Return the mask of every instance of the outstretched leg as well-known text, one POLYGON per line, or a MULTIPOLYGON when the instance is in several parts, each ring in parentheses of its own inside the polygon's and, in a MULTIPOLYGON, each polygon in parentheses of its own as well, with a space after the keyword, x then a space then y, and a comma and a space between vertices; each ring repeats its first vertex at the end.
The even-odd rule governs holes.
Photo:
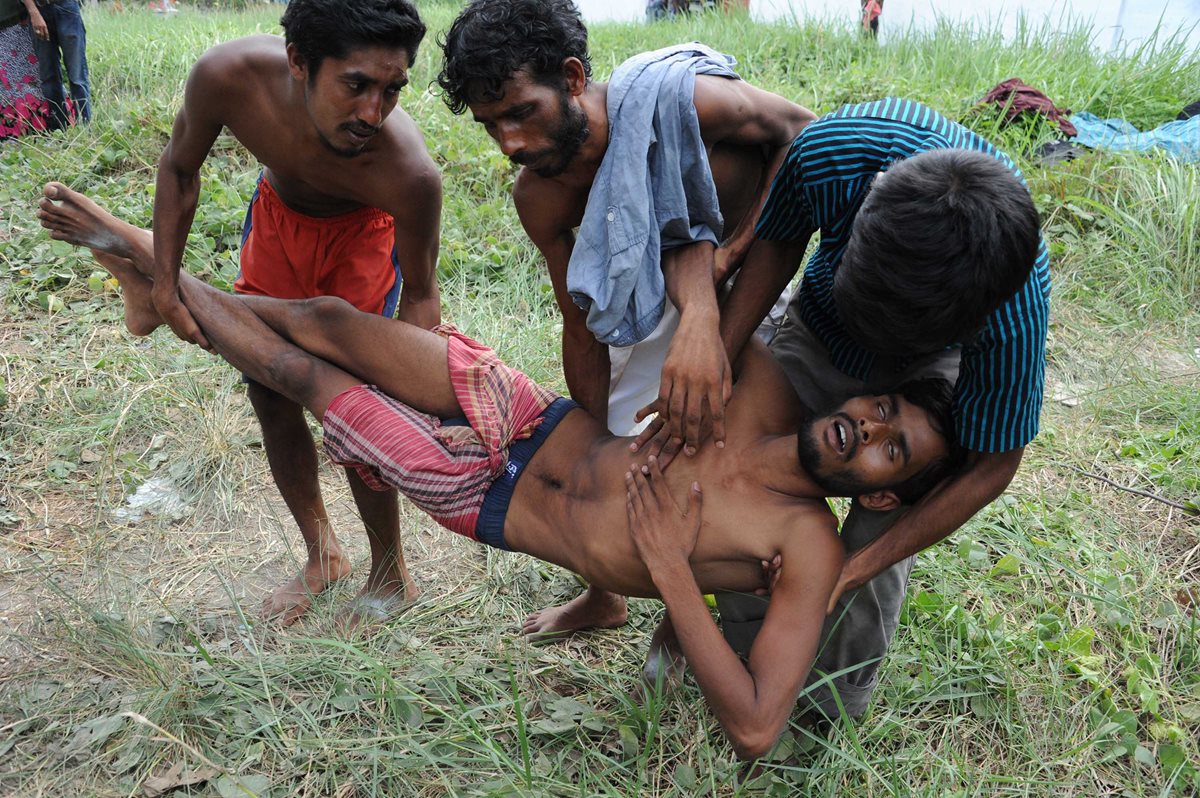
MULTIPOLYGON (((422 412, 447 418, 461 413, 449 376, 445 339, 422 328, 360 311, 337 297, 321 297, 309 300, 286 300, 246 295, 230 296, 181 273, 180 290, 185 302, 196 302, 220 319, 236 317, 245 321, 247 312, 301 350, 359 377, 359 382, 372 382, 389 395, 422 412)), ((38 212, 40 223, 50 231, 51 237, 127 259, 144 275, 148 276, 153 262, 152 233, 118 220, 87 197, 57 182, 46 185, 38 212)), ((244 358, 254 363, 251 349, 226 338, 226 351, 219 353, 237 367, 244 358)), ((245 368, 240 369, 252 379, 274 389, 269 377, 261 380, 245 368)))
MULTIPOLYGON (((56 182, 47 186, 37 214, 54 239, 92 247, 94 256, 123 284, 127 327, 136 335, 146 335, 162 323, 150 300, 151 280, 143 274, 153 263, 152 233, 121 222, 88 198, 56 182)), ((395 491, 375 492, 365 486, 355 473, 348 472, 352 490, 371 543, 372 568, 365 588, 350 609, 339 618, 339 627, 349 630, 392 613, 415 598, 419 591, 407 571, 402 552, 395 491)), ((221 344, 213 343, 216 351, 263 385, 251 387, 251 400, 264 424, 264 440, 271 435, 272 422, 284 414, 265 409, 261 413, 255 391, 277 398, 279 404, 296 407, 289 399, 307 395, 307 389, 293 381, 291 392, 279 381, 292 366, 273 376, 269 363, 256 363, 238 337, 262 335, 261 322, 245 306, 247 297, 230 297, 183 274, 180 292, 200 324, 206 328, 221 328, 221 344), (256 332, 247 333, 231 319, 261 325, 256 332)), ((298 511, 289 503, 305 537, 309 560, 299 575, 266 598, 263 610, 287 624, 299 617, 311 603, 312 596, 350 571, 332 532, 318 492, 314 489, 319 512, 298 511)), ((448 416, 462 413, 449 383, 444 340, 433 334, 393 322, 385 322, 405 332, 396 343, 407 355, 433 357, 433 368, 405 375, 395 373, 395 368, 420 369, 416 358, 410 357, 400 364, 390 358, 380 359, 386 373, 371 381, 392 386, 399 398, 422 410, 448 416), (422 383, 422 379, 442 380, 442 385, 422 383), (425 340, 413 342, 413 333, 425 340)), ((272 311, 272 317, 287 327, 307 326, 329 316, 340 324, 340 331, 324 337, 330 343, 343 334, 349 337, 326 349, 371 371, 372 358, 361 358, 359 349, 381 346, 374 329, 364 331, 342 323, 345 310, 380 321, 386 320, 359 313, 336 300, 303 303, 267 300, 264 306, 272 311)), ((320 418, 329 400, 341 390, 325 393, 318 388, 316 395, 303 402, 320 418)), ((304 421, 297 415, 311 458, 315 484, 315 453, 304 421)), ((365 381, 353 379, 337 368, 344 387, 365 381)), ((281 341, 275 337, 262 352, 273 351, 281 341)), ((267 445, 268 457, 275 472, 274 447, 267 445)), ((298 447, 286 446, 288 461, 293 460, 298 447)), ((286 501, 290 497, 283 482, 277 480, 286 501)))

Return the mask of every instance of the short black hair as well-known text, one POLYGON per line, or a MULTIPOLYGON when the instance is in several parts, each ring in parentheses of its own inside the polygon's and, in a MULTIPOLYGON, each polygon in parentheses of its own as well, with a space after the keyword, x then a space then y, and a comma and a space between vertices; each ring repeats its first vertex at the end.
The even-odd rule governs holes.
POLYGON ((913 504, 944 479, 957 471, 961 466, 965 457, 965 451, 959 443, 953 411, 953 388, 950 382, 941 378, 928 377, 908 381, 900 385, 894 392, 915 406, 927 411, 934 430, 946 440, 947 454, 932 461, 917 473, 902 482, 883 488, 895 493, 904 504, 913 504))
POLYGON ((842 323, 852 338, 875 352, 912 354, 936 351, 951 344, 968 342, 982 329, 989 314, 1011 297, 1027 280, 1038 253, 1040 238, 1037 210, 1026 186, 1010 168, 991 154, 963 149, 930 150, 897 162, 874 181, 852 223, 851 234, 834 278, 833 299, 842 323))
POLYGON ((443 67, 437 78, 445 103, 454 114, 462 114, 471 100, 495 101, 503 97, 503 84, 525 68, 534 80, 545 85, 560 86, 562 79, 562 63, 571 56, 582 61, 586 78, 591 78, 591 67, 587 46, 587 31, 573 0, 473 0, 456 18, 440 43, 444 54, 443 67))
POLYGON ((401 48, 407 51, 410 67, 416 59, 418 48, 426 32, 426 28, 413 4, 407 0, 290 0, 280 21, 287 43, 295 45, 298 53, 308 67, 310 76, 315 76, 325 58, 344 58, 354 49, 370 46, 401 48))

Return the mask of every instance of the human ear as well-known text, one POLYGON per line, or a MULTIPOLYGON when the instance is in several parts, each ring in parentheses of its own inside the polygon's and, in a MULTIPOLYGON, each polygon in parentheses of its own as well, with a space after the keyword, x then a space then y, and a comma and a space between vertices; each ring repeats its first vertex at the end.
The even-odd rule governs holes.
POLYGON ((289 72, 294 79, 299 80, 306 80, 308 75, 308 68, 306 63, 293 43, 286 44, 286 50, 289 72))
POLYGON ((898 508, 902 503, 898 496, 892 490, 882 490, 871 493, 865 494, 858 496, 858 502, 869 510, 878 511, 889 511, 898 508))
POLYGON ((573 96, 579 96, 587 85, 587 76, 582 62, 573 55, 563 60, 562 69, 563 79, 567 92, 573 96))

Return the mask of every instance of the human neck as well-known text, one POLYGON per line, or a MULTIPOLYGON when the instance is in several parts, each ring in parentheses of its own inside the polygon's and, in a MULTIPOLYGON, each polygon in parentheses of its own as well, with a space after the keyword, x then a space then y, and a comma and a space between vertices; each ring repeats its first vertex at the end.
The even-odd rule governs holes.
POLYGON ((800 463, 798 457, 798 442, 796 433, 790 435, 765 438, 754 453, 755 457, 754 470, 758 479, 764 486, 781 493, 802 498, 818 499, 827 497, 828 493, 818 485, 800 463))
POLYGON ((607 83, 589 83, 578 100, 587 118, 588 135, 568 168, 556 179, 569 185, 590 187, 607 151, 608 144, 607 83))

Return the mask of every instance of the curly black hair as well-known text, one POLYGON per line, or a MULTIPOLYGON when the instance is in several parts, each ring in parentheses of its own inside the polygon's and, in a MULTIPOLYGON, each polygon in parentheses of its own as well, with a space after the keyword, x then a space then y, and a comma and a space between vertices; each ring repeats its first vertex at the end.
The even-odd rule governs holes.
POLYGON ((291 0, 280 21, 287 44, 294 44, 314 78, 325 58, 345 58, 351 50, 369 45, 406 49, 410 66, 416 59, 418 47, 427 30, 413 4, 407 0, 291 0))
POLYGON ((470 100, 497 100, 503 96, 503 84, 521 69, 526 69, 535 80, 546 85, 559 85, 563 60, 573 56, 582 62, 586 77, 591 77, 591 67, 587 49, 587 31, 573 0, 473 0, 456 18, 440 43, 444 56, 443 67, 437 78, 445 102, 454 114, 462 114, 470 100))

